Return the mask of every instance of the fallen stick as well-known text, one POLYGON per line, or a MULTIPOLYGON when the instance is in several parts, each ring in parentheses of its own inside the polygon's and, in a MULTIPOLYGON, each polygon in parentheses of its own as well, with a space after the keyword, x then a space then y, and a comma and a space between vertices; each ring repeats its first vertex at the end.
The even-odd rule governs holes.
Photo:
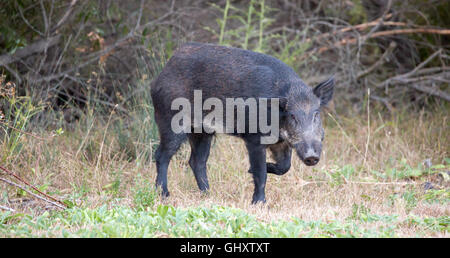
POLYGON ((60 208, 65 209, 65 203, 64 206, 63 206, 55 202, 49 200, 38 195, 33 193, 24 187, 8 180, 0 177, 0 181, 2 181, 8 184, 21 189, 31 195, 39 199, 49 203, 60 208))
MULTIPOLYGON (((351 181, 345 180, 345 183, 348 184, 359 184, 378 185, 415 185, 420 183, 414 182, 373 182, 355 181, 351 181)), ((333 181, 303 181, 301 185, 302 186, 312 184, 330 183, 333 181)))
POLYGON ((47 198, 52 200, 58 203, 59 203, 65 207, 62 208, 66 208, 66 204, 55 198, 44 193, 34 186, 29 183, 25 180, 15 174, 11 171, 7 169, 2 166, 0 166, 0 169, 4 171, 9 175, 17 179, 33 189, 34 190, 43 195, 47 198))
POLYGON ((346 181, 347 183, 352 184, 363 184, 380 185, 415 185, 420 183, 414 182, 372 182, 354 181, 346 181))
POLYGON ((8 211, 15 212, 15 210, 11 208, 4 206, 0 205, 0 209, 7 210, 8 211))

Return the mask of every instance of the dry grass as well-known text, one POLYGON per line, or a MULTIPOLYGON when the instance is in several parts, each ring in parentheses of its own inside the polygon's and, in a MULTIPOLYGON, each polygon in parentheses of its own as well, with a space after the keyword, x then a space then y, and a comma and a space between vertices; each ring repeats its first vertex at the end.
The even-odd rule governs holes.
MULTIPOLYGON (((411 167, 415 167, 428 157, 435 162, 442 163, 444 157, 448 156, 448 124, 446 116, 424 122, 424 117, 420 114, 418 124, 413 119, 403 122, 402 127, 390 122, 385 122, 381 119, 374 119, 370 128, 372 140, 369 146, 367 161, 363 167, 363 156, 352 147, 353 143, 360 150, 364 149, 368 132, 364 119, 343 120, 347 135, 352 135, 349 140, 338 127, 327 128, 325 154, 317 167, 307 167, 295 156, 290 171, 283 176, 269 175, 266 192, 268 202, 267 209, 258 210, 249 205, 253 189, 251 174, 247 173, 248 165, 245 147, 240 140, 227 136, 217 137, 208 163, 209 177, 212 190, 209 197, 199 198, 195 181, 187 163, 189 156, 189 147, 185 146, 171 163, 169 178, 169 188, 173 192, 169 202, 176 206, 188 206, 199 205, 204 202, 237 207, 253 212, 257 211, 258 215, 266 219, 297 217, 306 220, 338 220, 350 216, 353 204, 363 204, 377 214, 397 214, 404 218, 411 212, 419 215, 448 216, 450 212, 450 207, 446 206, 420 204, 410 212, 404 203, 396 203, 392 206, 385 205, 390 195, 413 189, 423 193, 422 183, 429 179, 405 180, 406 179, 380 181, 373 177, 370 170, 377 170, 383 173, 387 166, 400 166, 399 160, 406 159, 411 167), (343 183, 333 187, 332 181, 324 171, 332 174, 349 163, 357 169, 352 179, 343 179, 343 183)), ((153 181, 155 175, 155 169, 153 165, 150 175, 153 181)))
MULTIPOLYGON (((269 175, 266 190, 267 205, 250 206, 253 187, 251 175, 247 172, 249 164, 244 144, 240 139, 222 135, 215 138, 208 164, 208 175, 212 191, 207 195, 199 193, 188 162, 190 151, 188 144, 184 145, 172 160, 169 169, 169 188, 171 195, 169 199, 156 201, 179 207, 208 206, 215 204, 240 208, 264 221, 269 221, 296 217, 306 221, 343 221, 352 215, 355 205, 364 205, 371 213, 381 215, 397 215, 400 220, 407 219, 410 214, 421 217, 438 217, 450 215, 450 208, 446 199, 443 204, 426 202, 422 198, 426 193, 422 183, 431 182, 435 188, 449 190, 448 182, 437 179, 436 174, 407 178, 380 178, 372 170, 384 176, 392 168, 402 169, 406 164, 414 168, 430 157, 434 164, 442 164, 449 155, 448 112, 444 110, 435 113, 403 114, 387 119, 376 113, 371 115, 370 129, 365 116, 349 118, 342 117, 326 119, 326 140, 322 159, 316 167, 306 167, 295 155, 290 171, 283 176, 269 175), (413 192, 417 201, 412 205, 402 194, 413 192), (353 169, 353 174, 346 176, 342 169, 346 166, 353 169)), ((89 130, 90 126, 82 126, 46 141, 23 135, 22 140, 24 146, 19 158, 11 157, 9 164, 10 168, 36 186, 48 186, 47 192, 63 199, 71 199, 78 205, 95 208, 104 204, 133 206, 136 186, 146 184, 151 188, 156 176, 155 162, 145 162, 141 159, 127 161, 125 153, 119 150, 114 130, 98 123, 89 130)), ((33 202, 17 203, 8 202, 7 206, 33 213, 40 211, 40 206, 33 202)), ((0 184, 3 200, 26 199, 18 194, 17 190, 0 184)), ((413 236, 417 233, 414 226, 405 224, 397 234, 401 236, 413 236)), ((440 232, 429 231, 428 236, 448 237, 448 231, 440 232)))

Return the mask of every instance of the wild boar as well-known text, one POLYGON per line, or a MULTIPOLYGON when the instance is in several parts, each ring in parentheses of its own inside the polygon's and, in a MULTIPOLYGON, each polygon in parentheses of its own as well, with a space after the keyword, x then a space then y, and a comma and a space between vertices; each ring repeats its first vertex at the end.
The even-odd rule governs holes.
POLYGON ((182 143, 188 139, 191 147, 191 153, 189 162, 201 192, 210 189, 207 177, 206 164, 209 156, 212 137, 217 133, 226 133, 242 138, 248 151, 250 166, 249 171, 253 177, 255 186, 252 203, 265 202, 265 189, 267 173, 283 175, 290 169, 292 149, 296 151, 299 158, 308 166, 316 165, 320 158, 324 136, 324 131, 321 123, 320 110, 332 99, 334 88, 333 76, 313 88, 306 85, 292 69, 281 61, 271 56, 237 48, 200 43, 185 43, 175 52, 151 86, 151 94, 154 107, 155 120, 159 130, 160 144, 155 153, 157 169, 156 187, 160 187, 164 197, 169 195, 167 184, 167 171, 170 160, 182 143), (208 117, 208 109, 212 112, 223 111, 215 113, 214 124, 203 119, 204 114, 208 117), (266 149, 271 151, 275 163, 266 163, 266 149), (271 130, 262 131, 264 116, 268 125, 272 125, 271 130), (276 131, 275 139, 268 137, 276 131), (181 116, 180 108, 187 108, 181 116), (235 119, 234 113, 242 115, 235 119), (186 102, 195 106, 185 106, 186 102))

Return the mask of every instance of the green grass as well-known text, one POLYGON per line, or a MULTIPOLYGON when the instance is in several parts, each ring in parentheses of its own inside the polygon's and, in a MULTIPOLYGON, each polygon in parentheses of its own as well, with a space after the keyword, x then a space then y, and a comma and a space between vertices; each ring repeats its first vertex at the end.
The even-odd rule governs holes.
POLYGON ((73 208, 59 212, 45 212, 41 215, 35 217, 23 214, 0 213, 0 235, 4 237, 166 237, 308 237, 397 237, 396 229, 406 224, 410 226, 419 228, 423 231, 429 230, 438 231, 449 231, 450 217, 446 216, 434 218, 421 218, 411 215, 405 220, 400 220, 394 215, 377 215, 360 206, 356 205, 352 216, 343 221, 306 221, 296 218, 288 220, 280 220, 268 223, 259 220, 240 209, 220 206, 185 208, 178 208, 168 205, 159 205, 152 209, 136 209, 120 206, 109 208, 105 205, 95 209, 83 208, 73 208))

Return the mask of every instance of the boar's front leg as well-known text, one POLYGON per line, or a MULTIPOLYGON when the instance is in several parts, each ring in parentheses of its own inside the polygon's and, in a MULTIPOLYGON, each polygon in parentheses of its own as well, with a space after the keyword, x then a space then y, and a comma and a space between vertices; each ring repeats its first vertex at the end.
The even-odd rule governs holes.
POLYGON ((291 164, 291 160, 292 150, 288 145, 286 142, 281 142, 270 146, 269 148, 272 153, 272 156, 276 163, 267 163, 267 173, 272 173, 278 175, 282 175, 289 171, 291 164))
POLYGON ((265 194, 265 188, 267 177, 266 152, 266 148, 259 143, 255 143, 250 141, 246 141, 246 145, 249 155, 250 167, 249 172, 252 173, 255 187, 252 201, 252 205, 257 203, 260 202, 266 203, 265 194))

